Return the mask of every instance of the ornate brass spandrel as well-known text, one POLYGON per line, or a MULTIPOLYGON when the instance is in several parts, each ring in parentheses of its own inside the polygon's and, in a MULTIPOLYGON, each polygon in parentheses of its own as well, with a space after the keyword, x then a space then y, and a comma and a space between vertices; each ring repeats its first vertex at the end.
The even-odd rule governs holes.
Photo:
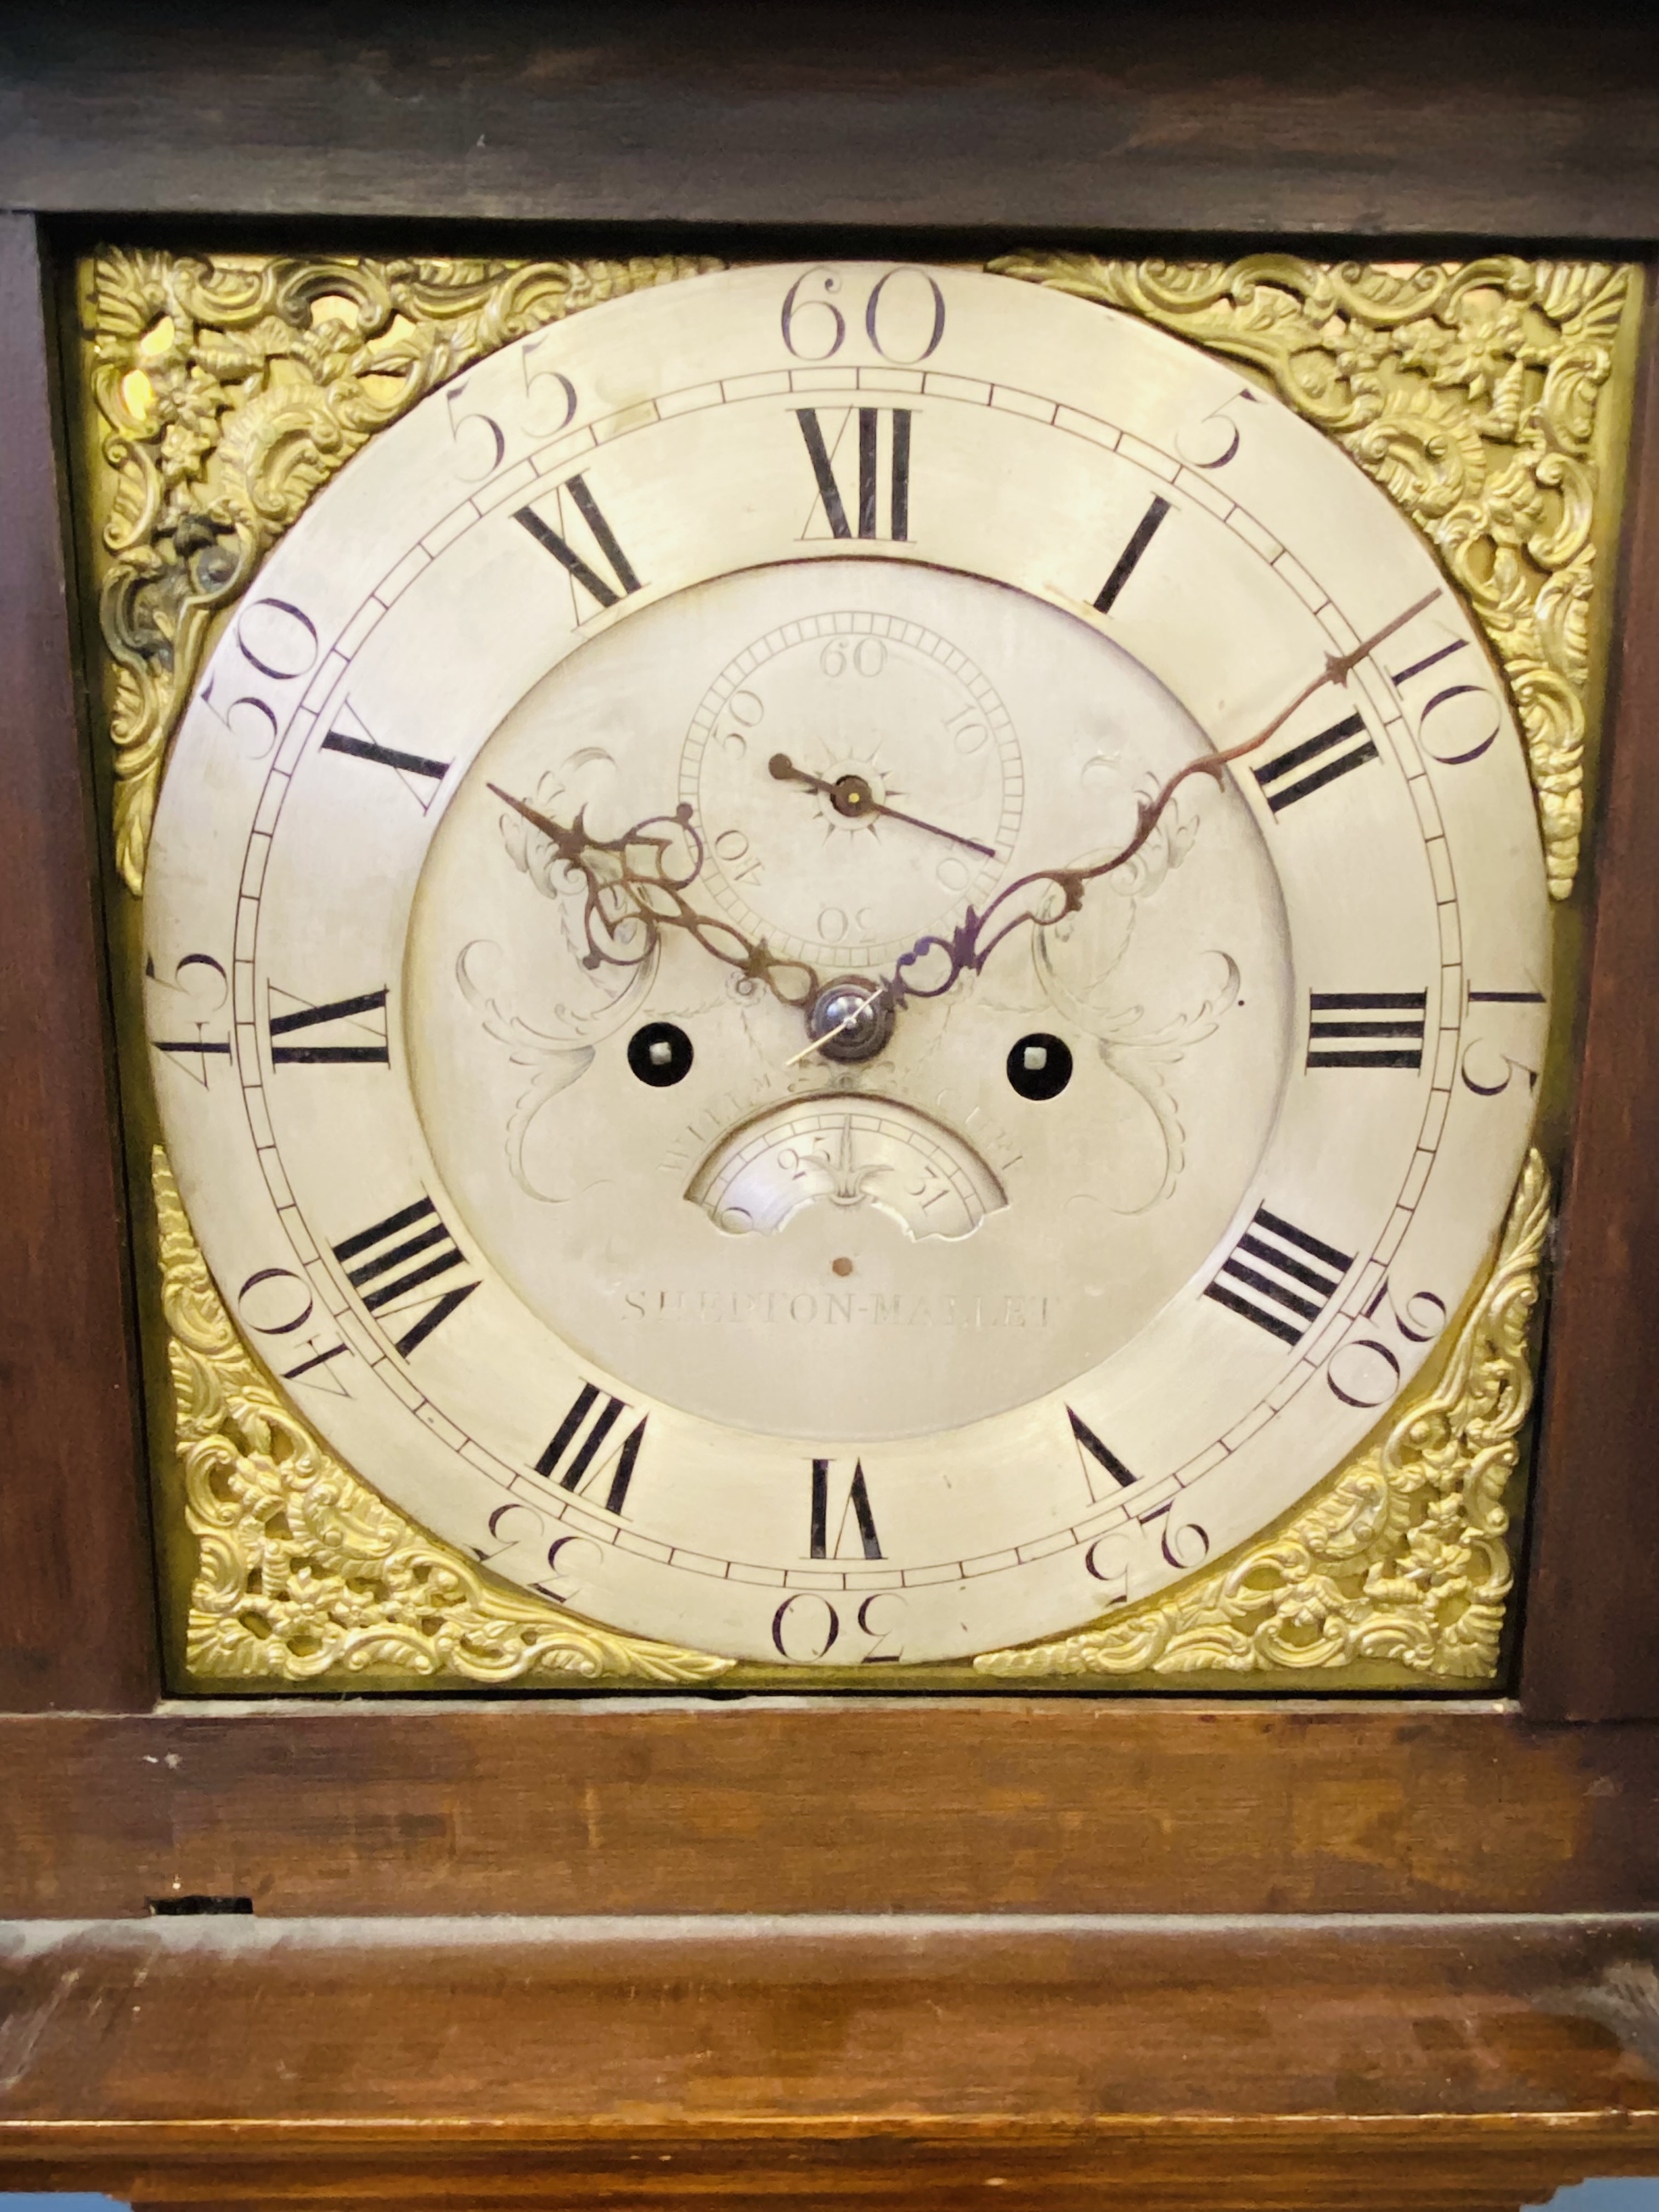
POLYGON ((435 1685, 699 1685, 730 1672, 731 1661, 596 1627, 559 1607, 499 1585, 459 1553, 428 1534, 349 1474, 286 1403, 237 1337, 191 1231, 164 1152, 157 1146, 151 1158, 177 1443, 186 1523, 199 1548, 187 1626, 187 1669, 197 1682, 346 1683, 388 1674, 435 1685))
POLYGON ((1222 1571, 1200 1577, 1063 1639, 981 1655, 974 1664, 981 1674, 1012 1679, 1326 1669, 1387 1661, 1426 1678, 1474 1685, 1494 1679, 1511 1575, 1505 1498, 1533 1392, 1528 1338, 1550 1216, 1550 1177, 1535 1150, 1526 1161, 1491 1272, 1431 1382, 1396 1413, 1382 1440, 1354 1459, 1272 1537, 1246 1546, 1222 1571))
POLYGON ((112 667, 107 708, 114 759, 114 836, 119 873, 135 895, 139 890, 167 747, 204 659, 216 617, 240 599, 266 554, 319 487, 373 435, 470 364, 508 342, 597 301, 720 266, 705 256, 586 262, 193 255, 107 249, 82 267, 82 305, 91 398, 102 427, 103 481, 97 486, 100 621, 112 667))
POLYGON ((1553 896, 1568 896, 1577 873, 1583 815, 1583 760, 1597 562, 1595 528, 1602 488, 1597 422, 1632 283, 1628 265, 1488 257, 1462 264, 1322 264, 1270 252, 1228 264, 1114 260, 1078 253, 1027 252, 998 258, 994 270, 1129 311, 1200 345, 1243 360, 1267 376, 1281 398, 1337 441, 1425 532, 1484 628, 1506 674, 1525 738, 1553 896))

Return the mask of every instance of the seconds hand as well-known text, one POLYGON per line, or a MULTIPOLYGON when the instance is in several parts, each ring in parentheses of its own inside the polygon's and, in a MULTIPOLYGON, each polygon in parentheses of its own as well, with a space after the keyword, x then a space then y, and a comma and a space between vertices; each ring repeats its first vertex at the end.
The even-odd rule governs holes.
POLYGON ((775 780, 794 782, 829 798, 837 811, 851 820, 877 814, 908 824, 994 860, 997 856, 994 848, 901 811, 876 799, 864 778, 851 774, 832 781, 796 767, 787 754, 780 752, 772 756, 768 767, 775 780))

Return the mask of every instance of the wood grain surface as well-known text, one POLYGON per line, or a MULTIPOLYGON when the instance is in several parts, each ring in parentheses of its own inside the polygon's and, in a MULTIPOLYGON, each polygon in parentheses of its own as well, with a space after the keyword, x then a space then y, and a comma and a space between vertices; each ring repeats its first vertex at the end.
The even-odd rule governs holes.
POLYGON ((151 1899, 191 1894, 246 1897, 259 1916, 532 1913, 1632 1911, 1659 1910, 1659 1729, 1534 1730, 1508 1711, 1396 1704, 1305 1706, 1024 1700, 805 1702, 735 1702, 289 1705, 163 1712, 137 1719, 0 1721, 0 1917, 139 1916, 151 1899))
POLYGON ((198 0, 160 8, 15 9, 0 28, 0 204, 124 217, 264 216, 489 219, 599 224, 934 225, 1057 236, 1078 232, 1620 240, 1659 235, 1659 54, 1641 9, 1403 3, 1382 10, 1295 7, 880 5, 858 0, 833 11, 634 0, 409 9, 303 0, 228 17, 198 0))
POLYGON ((0 216, 0 1710, 143 1705, 154 1693, 152 1615, 124 1305, 126 1255, 115 1156, 113 1100, 104 1054, 105 981, 95 913, 95 872, 82 741, 77 726, 52 400, 55 370, 43 313, 42 272, 33 220, 0 216))
POLYGON ((149 2202, 404 2200, 623 2204, 699 2197, 942 2205, 996 2190, 1000 2204, 1170 2203, 1513 2204, 1591 2169, 1635 2171, 1659 2158, 1659 1931, 1652 1921, 1261 1925, 1244 1923, 771 1921, 426 1923, 192 1921, 0 1927, 0 1999, 10 2039, 0 2080, 0 2172, 11 2185, 93 2185, 149 2202))
POLYGON ((1595 867, 1593 949, 1582 1037, 1578 1108, 1561 1219, 1532 1542, 1533 1569, 1524 1622, 1522 1694, 1528 1711, 1541 1718, 1593 1721, 1659 1717, 1659 307, 1650 295, 1644 369, 1638 395, 1595 867))

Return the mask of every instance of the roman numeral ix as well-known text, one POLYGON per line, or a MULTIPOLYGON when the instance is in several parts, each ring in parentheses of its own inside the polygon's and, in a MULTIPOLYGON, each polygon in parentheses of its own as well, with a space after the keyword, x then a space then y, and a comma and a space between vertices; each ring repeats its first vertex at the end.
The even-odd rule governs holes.
POLYGON ((1425 1047, 1427 993, 1310 993, 1306 1066, 1310 1069, 1366 1067, 1420 1070, 1425 1047))
POLYGON ((386 988, 322 1005, 311 1005, 271 986, 268 1021, 272 1065, 368 1064, 389 1065, 389 1048, 385 1029, 386 988), (343 1034, 331 1039, 319 1038, 311 1033, 337 1024, 348 1024, 343 1034), (278 997, 290 1001, 289 1010, 278 1012, 275 1002, 278 997))
POLYGON ((515 511, 514 519, 566 570, 574 586, 578 586, 603 611, 642 588, 639 579, 582 474, 579 473, 558 487, 554 495, 562 529, 555 529, 529 504, 515 511), (568 526, 563 507, 567 497, 585 525, 599 554, 610 568, 615 585, 562 533, 568 526))
POLYGON ((427 1299, 412 1296, 430 1282, 466 1262, 429 1198, 423 1198, 333 1247, 335 1256, 346 1268, 347 1279, 371 1314, 399 1315, 422 1309, 404 1334, 393 1340, 398 1354, 406 1358, 477 1289, 477 1281, 449 1288, 427 1299))
POLYGON ((1341 776, 1380 757, 1358 710, 1314 737, 1292 745, 1267 765, 1253 771, 1270 808, 1276 817, 1289 806, 1322 789, 1341 776))
POLYGON ((1331 1301, 1353 1260, 1344 1254, 1261 1206, 1203 1294, 1291 1346, 1299 1342, 1331 1301))
POLYGON ((848 540, 855 535, 834 465, 850 421, 857 418, 857 538, 873 541, 883 535, 878 526, 881 417, 889 417, 888 538, 899 543, 908 539, 912 410, 898 409, 862 408, 841 410, 828 441, 817 409, 795 410, 818 493, 803 535, 811 536, 814 518, 821 512, 834 538, 848 540))
POLYGON ((604 1502, 606 1512, 621 1515, 647 1426, 648 1416, 641 1417, 620 1443, 606 1454, 607 1439, 628 1407, 625 1401, 602 1394, 597 1386, 586 1382, 580 1388, 556 1432, 535 1463, 536 1472, 568 1492, 578 1492, 598 1474, 609 1469, 610 1479, 604 1502))

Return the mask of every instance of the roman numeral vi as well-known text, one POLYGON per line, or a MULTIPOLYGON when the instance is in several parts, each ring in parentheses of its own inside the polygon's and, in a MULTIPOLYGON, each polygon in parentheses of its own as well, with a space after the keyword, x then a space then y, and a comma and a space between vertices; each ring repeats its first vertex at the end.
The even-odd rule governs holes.
POLYGON ((830 1462, 827 1458, 816 1458, 811 1464, 811 1479, 809 1556, 815 1559, 842 1557, 848 1518, 854 1522, 862 1555, 866 1559, 880 1559, 883 1556, 861 1462, 856 1462, 845 1506, 839 1520, 833 1551, 829 1544, 830 1462))

